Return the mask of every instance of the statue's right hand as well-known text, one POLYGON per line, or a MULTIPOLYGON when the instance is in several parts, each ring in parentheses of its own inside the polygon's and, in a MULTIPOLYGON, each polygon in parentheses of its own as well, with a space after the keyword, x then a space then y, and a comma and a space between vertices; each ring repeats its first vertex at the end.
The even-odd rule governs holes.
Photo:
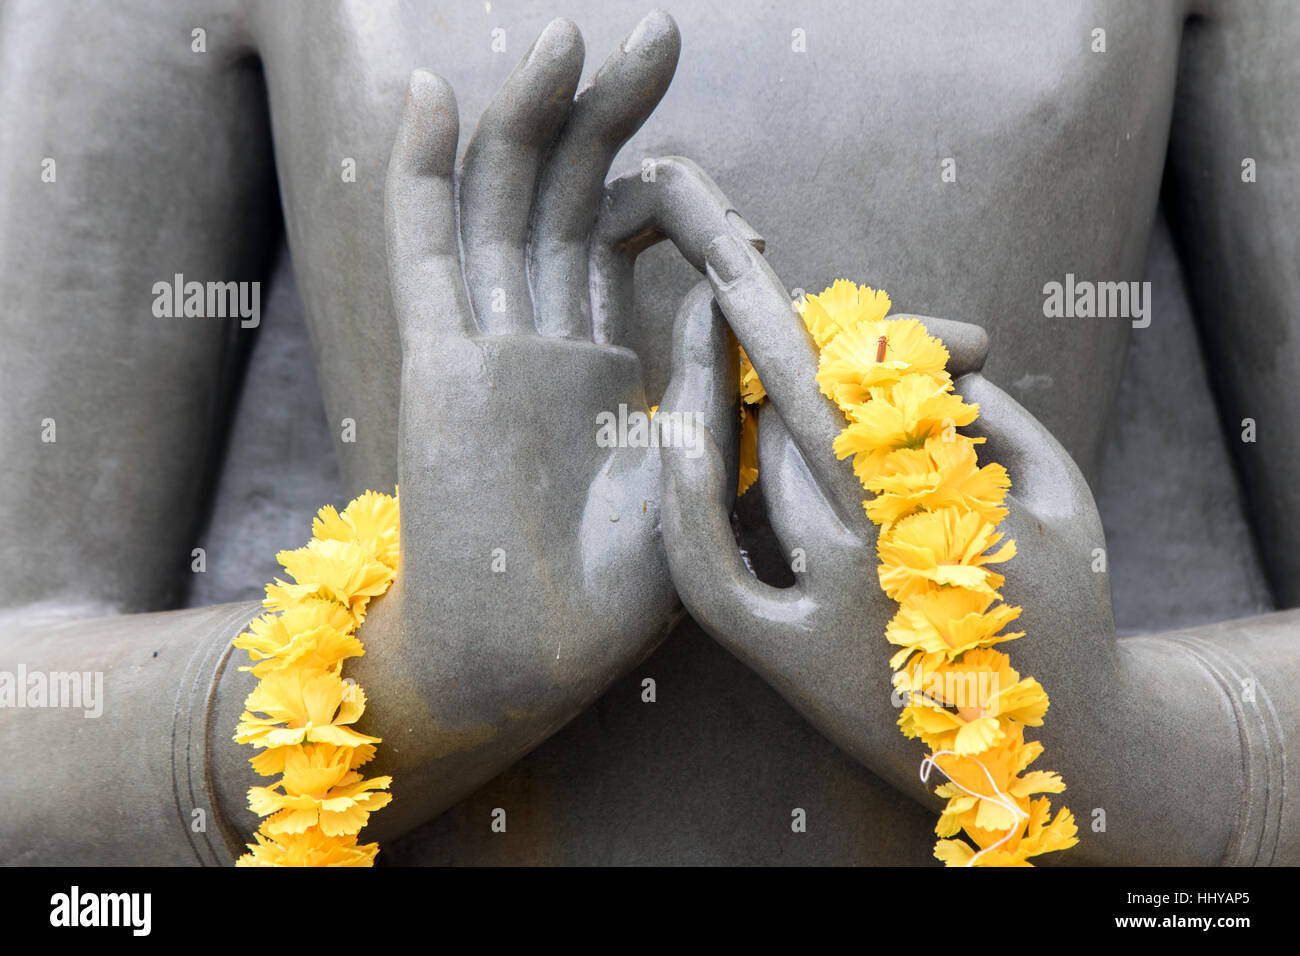
POLYGON ((510 741, 515 756, 578 712, 662 639, 679 609, 659 537, 659 454, 649 443, 664 421, 689 421, 688 441, 707 428, 725 436, 737 414, 734 376, 714 374, 734 361, 734 348, 704 282, 687 298, 676 324, 672 380, 652 424, 640 431, 649 414, 638 358, 623 342, 630 321, 631 261, 652 242, 668 237, 702 271, 707 244, 723 233, 760 248, 762 243, 708 177, 689 161, 669 156, 607 186, 604 179, 614 155, 656 106, 675 70, 679 43, 676 27, 665 13, 646 17, 576 98, 583 42, 572 22, 558 20, 549 25, 483 114, 456 174, 458 129, 456 100, 447 82, 428 72, 413 73, 385 188, 390 278, 403 348, 399 450, 403 566, 393 592, 401 608, 405 669, 458 727, 510 741))

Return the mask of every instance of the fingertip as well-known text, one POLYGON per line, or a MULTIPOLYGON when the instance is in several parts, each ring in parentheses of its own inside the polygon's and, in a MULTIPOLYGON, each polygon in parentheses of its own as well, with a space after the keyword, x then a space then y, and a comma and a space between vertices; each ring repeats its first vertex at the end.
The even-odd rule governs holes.
POLYGON ((620 47, 624 53, 637 54, 656 59, 670 60, 675 65, 680 54, 681 42, 680 32, 674 19, 663 9, 655 9, 642 18, 620 47))
POLYGON ((399 134, 394 145, 394 157, 404 170, 419 173, 445 174, 449 164, 453 162, 459 134, 458 111, 453 88, 442 76, 425 69, 415 69, 410 75, 400 122, 399 134))
POLYGON ((759 253, 764 253, 766 246, 764 237, 748 223, 749 222, 734 209, 728 209, 725 218, 727 223, 739 238, 748 243, 759 253))
POLYGON ((605 101, 600 111, 605 114, 603 137, 617 149, 643 123, 660 101, 672 82, 680 51, 680 38, 675 23, 666 14, 656 17, 653 13, 643 19, 605 61, 578 97, 586 101, 598 92, 605 101))
POLYGON ((753 268, 752 246, 733 235, 724 234, 713 238, 706 250, 705 257, 710 280, 716 288, 725 288, 733 284, 753 268))
POLYGON ((971 371, 981 371, 985 363, 990 345, 990 340, 986 331, 982 327, 972 326, 973 331, 960 340, 960 351, 956 353, 949 347, 950 358, 956 361, 957 367, 971 371))
POLYGON ((413 108, 418 114, 427 114, 455 104, 455 95, 450 83, 438 74, 424 68, 416 68, 410 75, 407 88, 406 104, 408 112, 413 108))
POLYGON ((583 41, 580 29, 573 19, 565 16, 555 17, 550 21, 539 36, 539 40, 573 42, 582 43, 583 41))
POLYGON ((687 292, 680 305, 674 323, 672 364, 674 375, 681 374, 688 376, 697 367, 710 368, 727 354, 728 339, 726 323, 715 306, 712 286, 706 281, 700 281, 687 292))
POLYGON ((585 58, 583 39, 575 23, 567 18, 557 18, 548 24, 502 86, 481 118, 473 140, 513 142, 538 145, 553 138, 570 112, 585 58))
POLYGON ((572 68, 575 64, 580 69, 585 56, 585 47, 582 35, 577 25, 571 18, 560 17, 551 21, 543 30, 534 43, 524 61, 524 66, 531 66, 543 60, 564 67, 572 68))
POLYGON ((683 298, 678 310, 675 331, 677 335, 688 334, 686 327, 691 327, 703 324, 699 317, 704 311, 712 297, 712 290, 708 283, 703 281, 697 281, 687 292, 683 298))
POLYGON ((422 91, 437 87, 441 83, 446 83, 435 72, 422 68, 416 68, 411 72, 408 84, 408 95, 415 97, 421 95, 422 91))

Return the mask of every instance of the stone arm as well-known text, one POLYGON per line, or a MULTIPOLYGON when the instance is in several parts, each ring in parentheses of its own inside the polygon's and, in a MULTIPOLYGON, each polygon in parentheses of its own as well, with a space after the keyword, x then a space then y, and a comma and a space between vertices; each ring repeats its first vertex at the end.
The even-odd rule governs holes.
MULTIPOLYGON (((605 185, 611 158, 657 104, 675 68, 679 41, 673 20, 657 12, 648 16, 575 99, 583 58, 582 40, 572 22, 557 20, 545 30, 485 112, 457 171, 457 104, 446 81, 421 70, 412 75, 386 183, 387 252, 403 352, 398 466, 401 500, 401 566, 393 589, 375 601, 359 633, 368 653, 346 671, 367 689, 367 712, 358 729, 384 739, 368 773, 393 775, 393 802, 362 835, 383 841, 439 814, 554 733, 659 644, 679 612, 659 534, 659 441, 673 441, 698 454, 705 429, 721 435, 738 414, 736 393, 720 370, 734 369, 734 347, 704 281, 686 297, 674 328, 673 378, 651 422, 636 354, 626 347, 633 262, 641 250, 666 237, 702 272, 706 246, 722 234, 759 249, 762 242, 697 166, 679 158, 655 159, 634 176, 605 185)), ((15 612, 1 670, 102 673, 103 716, 66 709, 0 709, 0 744, 12 770, 0 782, 0 854, 5 860, 36 862, 229 862, 257 827, 246 802, 251 750, 230 740, 252 682, 229 643, 259 610, 246 604, 151 615, 56 621, 15 612)))
POLYGON ((191 4, 146 2, 93 8, 20 0, 0 9, 0 70, 6 78, 0 118, 0 299, 0 444, 7 450, 0 466, 0 608, 41 605, 85 617, 181 606, 190 579, 191 552, 207 512, 210 478, 219 466, 224 423, 241 360, 260 321, 258 287, 272 263, 279 220, 272 146, 259 70, 235 17, 209 27, 208 41, 228 55, 194 53, 189 35, 196 17, 191 4), (195 316, 170 295, 176 283, 208 289, 195 316))
POLYGON ((1237 4, 1203 1, 1184 29, 1163 196, 1187 284, 1227 442, 1233 453, 1262 565, 1277 607, 1300 606, 1300 551, 1295 547, 1300 508, 1300 340, 1293 331, 1300 298, 1300 251, 1296 223, 1300 217, 1300 129, 1294 108, 1300 93, 1300 75, 1292 68, 1300 48, 1300 23, 1291 4, 1237 4))
MULTIPOLYGON (((1094 549, 1105 547, 1102 529, 1089 489, 1071 458, 1040 423, 979 373, 988 341, 981 329, 927 317, 925 324, 949 346, 957 392, 979 406, 979 418, 965 433, 986 437, 979 458, 1005 464, 1013 482, 1001 531, 1017 541, 1018 554, 1005 566, 1004 599, 1024 609, 1014 628, 1027 636, 1004 646, 1020 674, 1037 678, 1052 698, 1045 724, 1026 733, 1047 747, 1035 767, 1059 771, 1069 787, 1055 802, 1073 808, 1081 840, 1061 861, 1161 864, 1300 863, 1300 815, 1293 804, 1300 723, 1300 615, 1289 613, 1150 637, 1115 639, 1107 573, 1096 569, 1094 549)), ((673 577, 685 606, 707 631, 763 677, 830 740, 913 798, 941 810, 942 803, 917 776, 924 745, 899 734, 885 629, 896 607, 877 584, 876 530, 862 512, 863 493, 847 461, 837 461, 831 449, 845 419, 815 384, 816 350, 767 262, 739 244, 721 239, 709 252, 709 275, 719 303, 768 390, 759 418, 759 484, 774 532, 787 559, 802 548, 792 588, 772 587, 752 575, 738 552, 729 520, 736 482, 718 447, 694 459, 665 448, 663 527, 673 577)))

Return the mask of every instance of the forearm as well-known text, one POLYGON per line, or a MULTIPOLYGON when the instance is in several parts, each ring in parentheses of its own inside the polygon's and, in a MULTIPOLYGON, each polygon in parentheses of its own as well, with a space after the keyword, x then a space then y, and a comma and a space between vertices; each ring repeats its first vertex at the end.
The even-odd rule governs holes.
POLYGON ((179 865, 226 862, 230 854, 222 829, 231 805, 219 805, 206 785, 209 753, 239 750, 230 738, 234 731, 208 722, 207 704, 228 644, 257 613, 257 605, 248 603, 172 612, 91 619, 9 619, 0 658, 0 748, 7 766, 0 778, 0 861, 7 863, 101 865, 179 865), (6 675, 12 676, 13 697, 5 696, 6 675))
POLYGON ((1137 780, 1145 782, 1153 809, 1146 811, 1150 826, 1159 827, 1157 808, 1181 836, 1169 836, 1174 845, 1184 844, 1205 863, 1232 865, 1300 865, 1300 815, 1295 804, 1297 743, 1300 739, 1300 656, 1296 652, 1300 628, 1300 612, 1283 612, 1121 642, 1128 698, 1137 704, 1142 686, 1166 684, 1165 706, 1152 714, 1147 760, 1164 759, 1164 765, 1154 764, 1137 780), (1177 658, 1183 675, 1179 684, 1164 676, 1165 662, 1177 658))
POLYGON ((1235 460, 1245 506, 1277 608, 1300 605, 1300 554, 1295 547, 1294 530, 1300 520, 1300 431, 1294 426, 1300 408, 1295 383, 1300 371, 1300 343, 1293 331, 1300 288, 1294 232, 1300 205, 1300 130, 1296 123, 1294 103, 1300 92, 1300 79, 1291 67, 1300 46, 1300 27, 1288 5, 1213 3, 1206 15, 1187 25, 1181 52, 1177 104, 1172 123, 1165 195, 1170 221, 1183 265, 1228 448, 1235 460))
POLYGON ((1069 788, 1057 800, 1073 810, 1079 829, 1079 845, 1058 862, 1118 865, 1268 865, 1300 862, 1300 822, 1286 795, 1288 750, 1300 739, 1300 704, 1292 691, 1300 674, 1300 660, 1295 653, 1300 614, 1284 613, 1117 641, 1112 667, 1099 661, 1087 669, 1065 657, 1058 671, 1048 666, 1057 656, 1046 654, 1031 672, 1050 691, 1052 703, 1044 725, 1027 734, 1046 746, 1034 768, 1059 772, 1069 788))
MULTIPOLYGON (((256 678, 241 669, 248 656, 230 644, 263 609, 254 602, 180 611, 88 619, 27 618, 10 611, 0 661, 0 748, 9 769, 0 776, 0 863, 87 865, 231 865, 261 822, 247 807, 248 787, 269 784, 248 766, 254 750, 231 739, 256 678)), ((357 679, 369 697, 359 730, 383 738, 367 775, 393 774, 394 804, 372 818, 362 837, 384 842, 434 817, 501 772, 573 717, 584 701, 567 694, 563 706, 520 707, 509 681, 452 681, 455 689, 441 694, 423 629, 404 627, 396 595, 375 600, 359 633, 367 654, 348 663, 345 675, 357 679), (460 719, 470 714, 496 713, 492 721, 460 719)))

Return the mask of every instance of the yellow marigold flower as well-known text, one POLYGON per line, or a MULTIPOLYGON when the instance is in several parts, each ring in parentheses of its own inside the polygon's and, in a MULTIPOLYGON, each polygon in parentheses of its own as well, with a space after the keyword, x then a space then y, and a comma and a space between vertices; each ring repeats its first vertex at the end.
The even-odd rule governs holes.
POLYGON ((978 405, 971 405, 926 375, 908 374, 892 386, 879 386, 868 389, 870 400, 849 411, 850 423, 835 440, 833 447, 838 459, 853 456, 855 473, 865 485, 880 472, 889 453, 900 448, 921 449, 932 434, 942 434, 945 429, 970 424, 978 416, 978 405))
POLYGON ((936 826, 937 836, 948 837, 964 829, 982 847, 994 842, 1025 819, 1014 815, 1005 804, 1015 805, 1022 813, 1027 813, 1030 795, 1064 791, 1065 785, 1058 774, 1045 771, 1022 772, 1043 751, 1040 742, 1024 742, 1022 725, 1012 723, 1006 727, 1003 741, 977 756, 938 756, 934 761, 952 780, 936 788, 936 794, 949 800, 936 826), (996 791, 990 785, 991 778, 996 791))
POLYGON ((898 722, 903 733, 910 737, 919 737, 934 751, 951 750, 959 754, 980 754, 1002 741, 1010 723, 1039 727, 1050 703, 1040 684, 1033 678, 1021 679, 1005 653, 987 648, 978 648, 963 655, 961 661, 941 664, 927 672, 918 663, 912 671, 895 675, 895 686, 909 694, 910 705, 904 708, 898 722))
POLYGON ((1003 577, 983 566, 1008 561, 1015 553, 1015 541, 1007 541, 995 554, 989 551, 1004 537, 977 513, 944 508, 934 512, 922 512, 902 519, 879 538, 877 548, 881 563, 878 573, 881 586, 890 597, 899 601, 945 586, 958 586, 994 596, 1003 583, 1003 577))
POLYGON ((767 393, 743 347, 739 347, 740 363, 740 391, 742 399, 745 404, 758 404, 767 397, 767 393))
POLYGON ((954 506, 978 513, 991 524, 998 524, 1008 513, 1002 505, 1011 482, 1003 465, 994 462, 979 468, 973 441, 965 436, 944 432, 930 435, 921 449, 901 448, 886 455, 879 471, 864 483, 866 488, 877 493, 875 498, 863 503, 867 514, 873 522, 886 528, 903 516, 922 510, 934 511, 944 507, 954 506))
POLYGON ((256 844, 248 844, 250 852, 236 861, 236 867, 372 867, 379 848, 377 843, 357 845, 356 836, 328 837, 317 830, 310 829, 301 833, 285 834, 274 839, 259 832, 255 834, 256 844))
POLYGON ((385 806, 392 797, 375 791, 389 787, 388 776, 365 781, 356 769, 373 758, 379 738, 363 735, 348 727, 364 713, 365 695, 359 686, 340 677, 344 660, 365 653, 360 640, 352 633, 364 618, 368 601, 388 590, 399 561, 399 519, 397 499, 367 491, 340 513, 330 506, 321 509, 313 524, 315 535, 306 547, 277 555, 295 583, 278 580, 268 586, 264 605, 280 613, 264 613, 233 643, 250 654, 259 683, 247 699, 234 739, 262 749, 249 763, 264 776, 282 775, 272 786, 249 789, 250 808, 267 817, 239 866, 371 866, 378 849, 377 843, 358 846, 356 834, 366 823, 370 813, 385 806))
POLYGON ((349 769, 351 756, 345 748, 321 747, 293 748, 286 754, 284 777, 272 787, 254 787, 249 789, 249 807, 259 816, 271 816, 263 825, 263 831, 270 836, 299 833, 317 825, 324 836, 354 835, 367 823, 369 815, 391 802, 391 794, 375 792, 389 786, 392 778, 385 776, 367 780, 349 769))
MULTIPOLYGON (((1030 802, 1029 816, 1024 826, 1003 844, 976 857, 976 850, 962 840, 941 840, 936 843, 933 855, 949 866, 1033 866, 1027 858, 1044 853, 1067 849, 1077 844, 1077 828, 1072 813, 1066 808, 1061 809, 1054 820, 1047 824, 1050 813, 1050 801, 1046 796, 1030 802)), ((989 842, 990 848, 1006 834, 1002 834, 989 842)))
POLYGON ((883 290, 876 290, 866 286, 859 287, 852 281, 839 279, 820 294, 806 296, 802 304, 797 305, 807 329, 811 333, 818 348, 823 350, 843 331, 864 322, 879 322, 888 314, 891 303, 890 298, 883 290))
MULTIPOLYGON (((300 748, 293 745, 266 748, 249 760, 251 766, 260 776, 274 776, 285 772, 286 760, 289 754, 294 752, 300 748)), ((350 752, 349 769, 356 769, 373 759, 377 749, 374 744, 367 743, 344 748, 350 752)))
POLYGON ((742 405, 741 410, 741 429, 739 441, 739 464, 738 495, 743 495, 754 483, 758 477, 757 434, 757 416, 742 405))
POLYGON ((265 614, 250 623, 249 630, 231 642, 235 647, 247 650, 255 664, 239 668, 260 677, 271 671, 300 663, 305 667, 318 670, 339 669, 344 659, 364 655, 363 643, 350 632, 356 624, 350 612, 334 601, 317 598, 308 598, 279 614, 265 614))
POLYGON ((397 568, 399 555, 398 502, 396 498, 371 491, 367 491, 349 503, 341 515, 331 506, 322 507, 313 522, 313 532, 316 538, 344 542, 355 542, 371 557, 392 569, 397 568))
POLYGON ((739 346, 740 366, 740 390, 742 401, 740 408, 739 469, 737 495, 744 495, 758 478, 757 445, 757 417, 747 406, 756 406, 766 400, 766 391, 743 348, 739 346))
POLYGON ((304 548, 277 553, 277 558, 296 583, 292 584, 278 579, 266 588, 265 606, 282 611, 288 610, 304 598, 317 597, 335 601, 349 610, 358 624, 364 620, 366 606, 371 598, 385 593, 394 576, 393 568, 369 557, 364 549, 355 542, 313 538, 304 548))
POLYGON ((957 587, 951 587, 915 594, 902 604, 887 627, 886 639, 901 648, 890 661, 891 668, 898 669, 912 655, 919 652, 921 666, 929 670, 944 660, 953 660, 965 651, 1023 637, 1023 631, 998 635, 1001 629, 1021 614, 1021 608, 1001 604, 990 609, 996 598, 992 593, 957 587))
POLYGON ((914 318, 885 321, 865 321, 840 332, 821 353, 817 381, 823 393, 847 412, 868 400, 873 387, 894 385, 906 375, 923 375, 946 390, 952 381, 946 369, 949 353, 939 340, 929 335, 924 326, 914 318), (877 360, 882 337, 885 341, 883 360, 877 360))
POLYGON ((326 743, 344 747, 356 747, 380 742, 379 738, 359 734, 349 728, 364 712, 365 696, 360 685, 343 679, 335 672, 310 672, 298 667, 267 673, 248 697, 234 739, 240 743, 250 743, 257 747, 281 747, 306 743, 326 743))

